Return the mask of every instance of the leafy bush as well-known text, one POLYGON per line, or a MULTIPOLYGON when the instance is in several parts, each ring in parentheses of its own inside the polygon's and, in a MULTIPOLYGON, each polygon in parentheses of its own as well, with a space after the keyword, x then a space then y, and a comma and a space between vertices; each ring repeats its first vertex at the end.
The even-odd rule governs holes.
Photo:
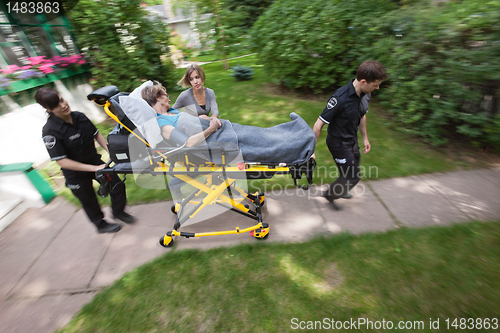
POLYGON ((344 0, 332 1, 312 0, 308 1, 296 0, 277 0, 255 23, 251 33, 254 50, 259 53, 259 57, 269 75, 277 81, 294 89, 303 89, 310 91, 319 92, 346 84, 361 61, 370 59, 370 55, 356 54, 348 51, 359 43, 358 36, 363 33, 355 29, 357 22, 372 16, 380 16, 394 9, 396 5, 390 0, 344 0))
POLYGON ((497 137, 500 130, 495 131, 492 125, 495 104, 500 106, 500 63, 497 59, 500 55, 500 1, 485 3, 480 0, 468 0, 437 7, 430 5, 421 5, 399 10, 381 17, 369 23, 376 27, 372 36, 376 41, 371 48, 371 53, 378 57, 389 69, 390 80, 388 89, 381 90, 385 108, 396 116, 395 120, 406 131, 426 137, 433 144, 446 143, 446 132, 456 132, 475 141, 488 142, 500 147, 500 141, 492 141, 492 138, 497 137), (493 101, 488 107, 485 98, 493 101))
POLYGON ((90 61, 93 79, 96 86, 117 85, 121 91, 129 91, 136 87, 145 79, 155 79, 165 84, 174 84, 167 79, 172 69, 169 63, 163 64, 160 57, 168 54, 168 30, 165 24, 159 19, 148 18, 146 12, 140 8, 140 0, 116 0, 111 2, 88 0, 80 0, 77 6, 68 12, 68 17, 75 30, 77 44, 87 56, 90 61))
POLYGON ((254 70, 250 67, 242 66, 238 65, 231 68, 233 72, 231 75, 240 81, 249 80, 251 79, 254 73, 254 70))

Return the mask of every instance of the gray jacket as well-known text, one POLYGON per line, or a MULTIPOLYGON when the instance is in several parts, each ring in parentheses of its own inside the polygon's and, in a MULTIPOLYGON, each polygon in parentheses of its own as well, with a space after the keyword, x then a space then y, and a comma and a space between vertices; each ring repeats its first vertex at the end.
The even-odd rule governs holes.
POLYGON ((180 111, 181 108, 185 108, 185 112, 195 116, 206 115, 208 116, 211 111, 213 115, 219 117, 218 106, 217 106, 215 94, 213 90, 205 87, 205 110, 197 103, 194 97, 192 88, 182 92, 177 99, 175 103, 172 107, 180 111))

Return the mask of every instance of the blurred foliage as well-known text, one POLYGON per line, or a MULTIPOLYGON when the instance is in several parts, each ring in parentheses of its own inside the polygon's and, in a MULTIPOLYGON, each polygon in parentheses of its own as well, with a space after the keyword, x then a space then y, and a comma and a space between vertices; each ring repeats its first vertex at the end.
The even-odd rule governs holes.
POLYGON ((249 30, 257 18, 269 7, 273 0, 173 0, 174 9, 182 9, 185 16, 189 16, 193 17, 200 37, 200 41, 203 49, 213 48, 216 53, 218 59, 227 59, 228 53, 234 53, 243 48, 247 48, 249 36, 249 30))
POLYGON ((85 52, 92 66, 93 83, 95 86, 116 85, 123 91, 130 91, 146 79, 155 79, 166 84, 173 84, 169 79, 169 74, 172 70, 169 60, 162 63, 161 56, 169 56, 169 34, 167 26, 158 18, 148 17, 146 12, 140 8, 140 0, 115 0, 111 2, 88 0, 80 0, 77 6, 68 13, 68 18, 74 28, 78 46, 85 52))
POLYGON ((365 17, 376 17, 384 14, 397 7, 391 0, 341 0, 325 2, 320 0, 313 0, 305 2, 300 0, 277 0, 255 23, 251 33, 254 50, 259 53, 260 60, 265 64, 265 69, 275 81, 293 89, 300 89, 318 93, 333 87, 339 87, 345 84, 352 76, 362 55, 350 51, 360 43, 358 35, 360 31, 356 28, 365 17))
POLYGON ((365 50, 381 61, 388 67, 389 77, 388 88, 381 90, 383 105, 387 110, 395 115, 395 121, 406 131, 423 136, 434 144, 446 143, 446 137, 449 132, 454 132, 467 137, 479 144, 490 144, 500 149, 500 132, 499 119, 500 103, 500 15, 500 1, 467 0, 459 2, 451 2, 438 7, 425 4, 421 4, 399 10, 365 23, 374 27, 371 36, 365 36, 376 42, 365 50))
POLYGON ((252 43, 267 71, 276 82, 294 89, 317 93, 335 90, 353 78, 358 64, 369 59, 378 59, 388 70, 389 80, 385 81, 379 93, 385 108, 394 115, 393 120, 403 131, 422 136, 435 145, 446 143, 448 133, 456 133, 482 145, 490 145, 500 149, 500 60, 500 1, 465 0, 436 4, 432 1, 420 0, 407 1, 341 0, 325 3, 319 0, 304 2, 297 0, 278 0, 255 23, 252 32, 252 43))
POLYGON ((232 28, 240 28, 243 33, 247 34, 255 22, 273 2, 275 0, 225 0, 225 4, 227 7, 230 14, 228 25, 232 28))

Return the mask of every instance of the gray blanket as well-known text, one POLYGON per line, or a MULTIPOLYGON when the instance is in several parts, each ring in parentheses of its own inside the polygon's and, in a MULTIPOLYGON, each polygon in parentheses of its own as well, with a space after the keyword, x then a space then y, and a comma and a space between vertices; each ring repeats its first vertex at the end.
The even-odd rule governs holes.
MULTIPOLYGON (((300 164, 305 163, 315 151, 315 134, 307 123, 297 113, 290 113, 291 121, 267 128, 242 125, 222 119, 222 126, 205 141, 196 147, 205 147, 207 151, 196 153, 196 155, 207 160, 220 164, 222 159, 219 154, 213 153, 218 147, 230 151, 229 158, 225 163, 232 163, 242 161, 248 162, 300 164), (208 153, 210 148, 212 153, 208 153)), ((210 126, 208 120, 192 116, 182 112, 177 124, 177 129, 189 136, 196 134, 210 126)))

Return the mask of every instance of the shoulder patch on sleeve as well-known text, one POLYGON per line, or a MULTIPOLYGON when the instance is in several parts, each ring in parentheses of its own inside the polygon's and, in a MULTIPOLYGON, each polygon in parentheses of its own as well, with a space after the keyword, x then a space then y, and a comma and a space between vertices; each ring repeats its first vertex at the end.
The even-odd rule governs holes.
POLYGON ((47 135, 43 137, 43 141, 47 149, 51 149, 55 146, 56 142, 56 138, 54 136, 50 135, 47 135))
POLYGON ((338 103, 336 98, 335 97, 331 97, 328 102, 327 105, 327 107, 329 110, 335 107, 338 103))

